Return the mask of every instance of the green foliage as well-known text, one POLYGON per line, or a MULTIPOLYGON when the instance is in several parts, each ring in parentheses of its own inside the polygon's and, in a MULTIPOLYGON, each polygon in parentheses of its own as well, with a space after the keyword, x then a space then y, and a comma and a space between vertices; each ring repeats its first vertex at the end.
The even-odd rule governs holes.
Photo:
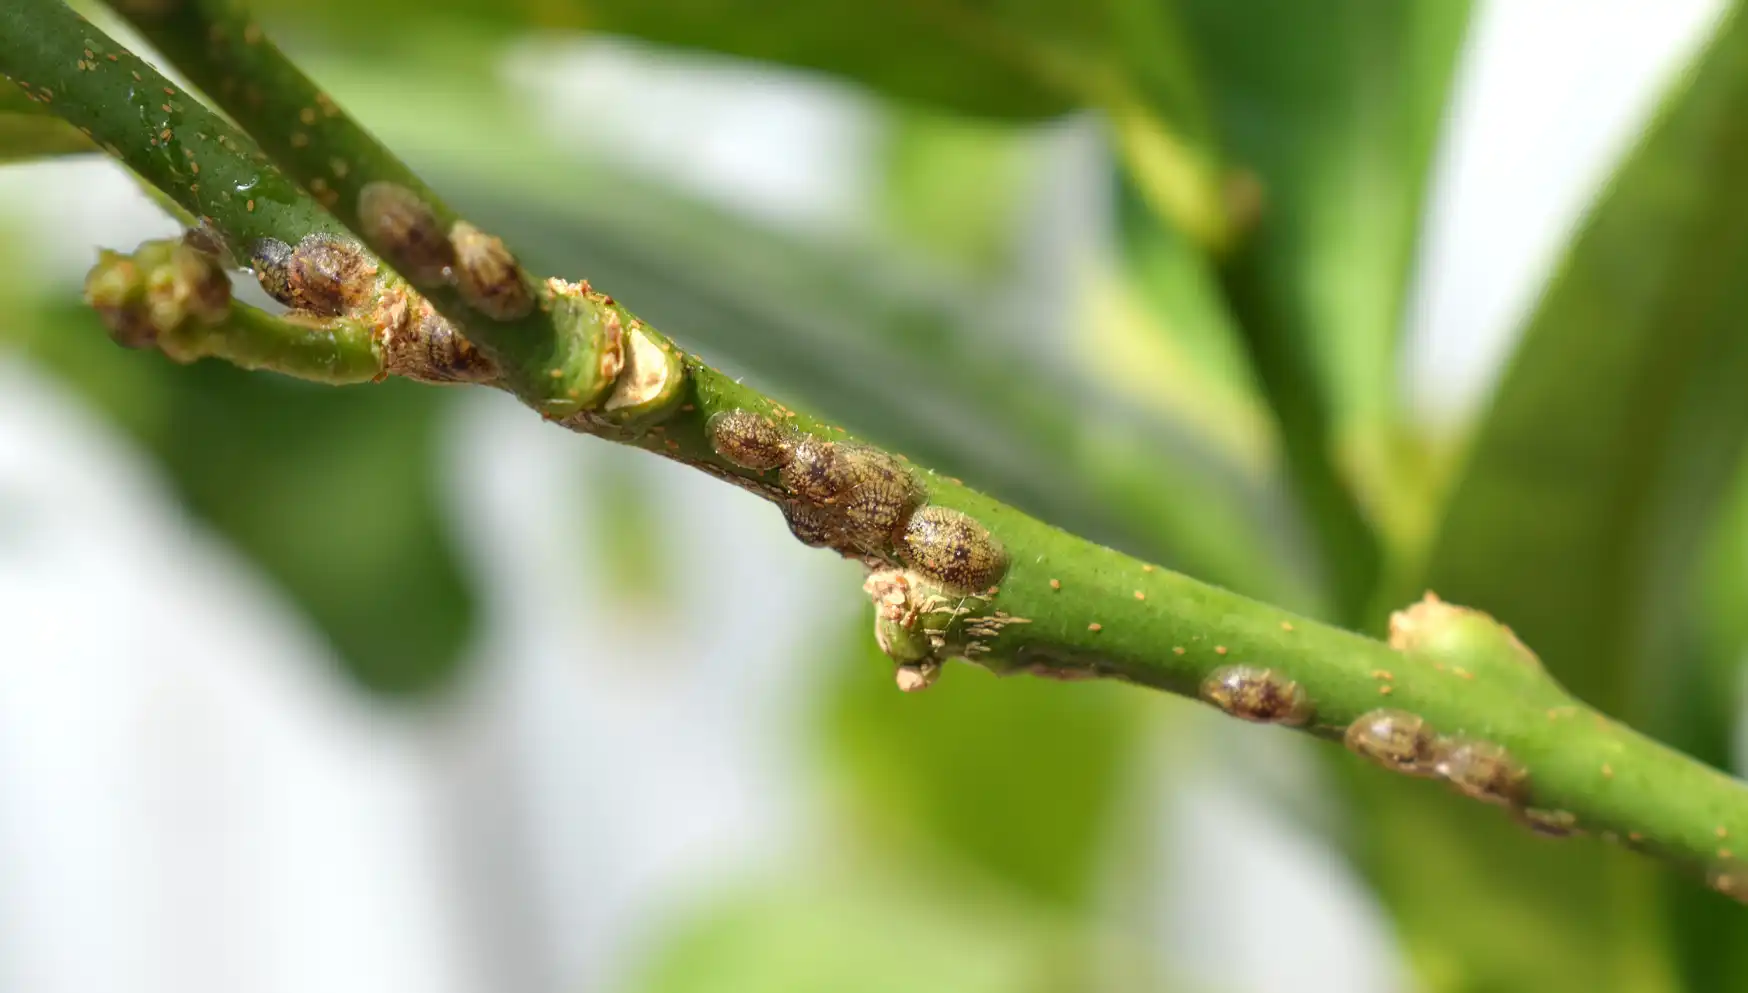
MULTIPOLYGON (((1614 178, 1570 248, 1525 332, 1524 341, 1478 433, 1428 565, 1426 586, 1506 618, 1574 693, 1659 735, 1717 739, 1738 714, 1694 707, 1708 692, 1687 670, 1696 660, 1684 648, 1701 541, 1731 483, 1748 433, 1748 338, 1741 333, 1748 293, 1739 275, 1748 262, 1748 140, 1748 18, 1732 17, 1614 178)), ((1527 906, 1546 893, 1568 894, 1547 912, 1588 926, 1573 955, 1595 962, 1656 958, 1643 936, 1654 931, 1657 908, 1635 866, 1600 859, 1553 859, 1527 838, 1497 838, 1484 848, 1496 877, 1490 884, 1527 906)), ((1703 960, 1730 953, 1726 943, 1690 955, 1697 989, 1723 979, 1703 960)), ((1492 941, 1476 940, 1467 961, 1482 961, 1492 941)), ((1738 917, 1741 912, 1707 901, 1712 913, 1738 917)))
POLYGON ((761 889, 727 894, 676 935, 654 967, 632 987, 641 993, 880 993, 910 989, 951 990, 957 993, 1060 993, 1080 988, 1073 977, 1082 973, 1081 951, 1046 927, 1047 920, 1016 915, 999 904, 980 903, 964 896, 879 883, 861 874, 838 872, 808 883, 779 882, 761 889))
POLYGON ((1087 911, 1103 856, 1116 832, 1118 810, 1142 724, 1133 696, 1112 685, 1055 685, 1043 680, 1002 679, 980 672, 957 673, 915 700, 892 691, 890 663, 866 637, 872 619, 856 625, 852 642, 864 657, 833 672, 837 685, 824 723, 838 766, 827 771, 827 780, 847 783, 851 806, 871 819, 867 830, 897 851, 919 844, 924 853, 963 862, 1037 900, 1087 911))

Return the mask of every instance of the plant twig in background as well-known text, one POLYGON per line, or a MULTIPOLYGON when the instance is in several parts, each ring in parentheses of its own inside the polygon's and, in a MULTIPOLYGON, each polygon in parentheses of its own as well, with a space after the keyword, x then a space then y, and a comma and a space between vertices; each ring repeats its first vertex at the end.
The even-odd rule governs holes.
POLYGON ((0 14, 0 71, 42 104, 82 129, 212 228, 176 245, 146 245, 133 257, 106 256, 92 276, 90 294, 124 342, 153 343, 179 360, 206 354, 328 382, 398 374, 501 385, 565 426, 665 454, 778 503, 799 538, 866 563, 878 637, 908 690, 927 687, 947 659, 966 658, 995 670, 1064 679, 1113 678, 1200 698, 1242 719, 1302 728, 1401 773, 1440 779, 1550 835, 1593 833, 1701 873, 1721 892, 1748 896, 1748 867, 1734 852, 1748 835, 1748 787, 1585 708, 1548 677, 1533 654, 1491 618, 1429 598, 1393 617, 1389 644, 1308 620, 1122 555, 1067 534, 734 382, 672 346, 609 298, 582 285, 548 279, 538 290, 500 243, 449 215, 415 178, 313 89, 240 14, 205 23, 196 6, 153 5, 213 44, 181 53, 184 70, 232 96, 237 119, 255 124, 255 109, 297 107, 298 129, 268 144, 289 169, 432 299, 416 294, 348 237, 244 136, 56 0, 13 0, 0 14), (223 248, 252 260, 265 286, 296 312, 279 319, 233 305, 212 276, 223 248), (443 361, 397 363, 393 356, 410 341, 443 361), (222 55, 232 40, 259 54, 253 62, 222 55))

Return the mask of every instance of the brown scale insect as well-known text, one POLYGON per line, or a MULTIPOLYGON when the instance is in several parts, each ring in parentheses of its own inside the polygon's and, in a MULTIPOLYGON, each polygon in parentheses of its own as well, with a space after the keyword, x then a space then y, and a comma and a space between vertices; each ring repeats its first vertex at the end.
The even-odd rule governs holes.
POLYGON ((385 367, 392 374, 430 383, 488 383, 497 379, 499 372, 495 363, 457 332, 452 324, 434 311, 426 300, 419 299, 402 324, 380 337, 385 367))
POLYGON ((923 500, 923 489, 907 466, 895 457, 881 450, 856 446, 839 446, 839 457, 848 467, 852 482, 834 506, 845 522, 846 538, 857 547, 870 552, 883 552, 891 542, 894 531, 900 528, 923 500))
POLYGON ((1242 665, 1217 668, 1201 683, 1200 694, 1202 699, 1218 707, 1229 715, 1251 722, 1303 726, 1311 721, 1314 711, 1302 687, 1297 683, 1268 668, 1242 665))
POLYGON ((527 281, 516 260, 501 240, 484 232, 465 222, 458 222, 451 228, 449 240, 454 254, 453 273, 457 290, 470 307, 497 321, 516 321, 526 316, 533 310, 534 298, 527 281))
POLYGON ((838 546, 844 542, 844 522, 829 510, 812 505, 798 502, 789 502, 782 505, 784 517, 793 536, 806 546, 821 548, 838 546))
POLYGON ((789 460, 781 466, 780 481, 798 499, 816 505, 829 505, 837 503, 855 483, 856 477, 853 459, 844 457, 851 445, 815 439, 809 436, 802 436, 794 442, 789 460))
POLYGON ((1437 745, 1438 755, 1434 763, 1434 771, 1464 794, 1475 799, 1508 807, 1519 807, 1525 802, 1528 774, 1504 749, 1492 743, 1459 738, 1441 740, 1437 745))
POLYGON ((444 232, 433 209, 413 191, 394 183, 378 181, 366 185, 359 193, 357 206, 360 223, 367 240, 385 248, 385 257, 393 267, 417 285, 427 286, 443 282, 447 271, 455 264, 456 251, 444 232))
POLYGON ((911 568, 955 592, 966 593, 984 590, 1002 577, 1008 567, 1008 557, 1001 543, 975 519, 959 511, 937 506, 924 506, 911 516, 899 539, 899 555, 911 568))
POLYGON ((786 427, 750 410, 734 410, 716 413, 707 423, 707 432, 713 450, 724 459, 739 467, 757 470, 767 470, 780 467, 790 461, 794 448, 792 436, 786 427))
POLYGON ((1388 769, 1412 775, 1433 775, 1436 739, 1421 717, 1401 710, 1377 709, 1362 715, 1349 726, 1344 735, 1344 742, 1350 750, 1388 769))
POLYGON ((264 239, 253 248, 251 264, 263 289, 276 300, 293 309, 324 317, 342 316, 362 305, 371 288, 376 266, 357 243, 326 234, 312 234, 304 237, 295 248, 274 239, 264 239))

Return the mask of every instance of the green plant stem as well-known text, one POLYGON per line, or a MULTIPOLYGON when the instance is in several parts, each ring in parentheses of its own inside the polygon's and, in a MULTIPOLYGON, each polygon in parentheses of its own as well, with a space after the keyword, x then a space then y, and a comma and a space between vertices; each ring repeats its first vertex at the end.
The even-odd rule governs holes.
POLYGON ((211 219, 240 245, 250 245, 278 231, 337 232, 340 226, 273 167, 252 141, 63 4, 32 1, 0 5, 0 37, 5 38, 4 73, 42 107, 90 135, 108 152, 198 217, 211 219))
POLYGON ((375 381, 387 374, 370 329, 356 321, 340 318, 304 320, 273 315, 252 306, 234 302, 226 320, 189 334, 175 345, 183 351, 177 358, 188 362, 200 358, 215 358, 246 369, 274 371, 332 385, 349 385, 375 381))
POLYGON ((300 314, 275 315, 232 299, 230 283, 221 260, 196 240, 145 242, 132 254, 103 251, 86 280, 86 301, 99 312, 117 342, 135 348, 154 348, 182 363, 213 357, 248 370, 270 370, 333 385, 349 385, 385 378, 391 371, 372 327, 345 317, 322 318, 300 314))
MULTIPOLYGON (((267 38, 244 4, 227 0, 122 0, 112 5, 260 144, 276 163, 378 255, 394 261, 398 247, 360 217, 365 187, 385 183, 407 192, 428 210, 437 230, 452 232, 460 218, 396 156, 347 115, 267 38)), ((531 286, 540 304, 511 315, 485 312, 444 273, 400 266, 400 274, 503 370, 503 386, 557 420, 575 413, 606 386, 595 374, 601 355, 591 346, 588 325, 605 317, 599 305, 579 307, 556 297, 556 287, 531 286)))
MULTIPOLYGON (((1474 613, 1427 603, 1401 617, 1391 645, 1324 625, 1130 558, 1048 526, 952 480, 854 445, 843 432, 728 378, 648 332, 642 373, 660 356, 677 366, 661 380, 664 393, 627 418, 602 407, 569 425, 690 464, 792 509, 807 505, 800 486, 774 469, 753 469, 727 457, 712 416, 736 412, 779 430, 789 453, 806 444, 829 443, 909 479, 921 504, 967 515, 1006 550, 1006 564, 993 584, 934 598, 916 560, 886 541, 862 549, 889 653, 910 669, 962 655, 997 671, 1064 678, 1113 678, 1209 700, 1240 716, 1298 724, 1319 737, 1375 745, 1375 736, 1353 735, 1386 708, 1400 727, 1420 728, 1405 767, 1504 801, 1517 816, 1548 831, 1595 833, 1709 876, 1719 889, 1741 894, 1748 881, 1737 869, 1732 847, 1748 840, 1748 787, 1574 703, 1504 628, 1474 613), (1499 749, 1507 785, 1489 790, 1430 764, 1466 740, 1499 749), (1269 693, 1247 703, 1209 692, 1242 665, 1269 693)), ((143 173, 165 155, 154 141, 161 119, 149 114, 106 112, 116 93, 159 84, 152 78, 127 83, 136 63, 106 58, 120 49, 54 0, 12 0, 0 15, 0 72, 56 89, 54 109, 92 128, 98 140, 143 173), (71 67, 88 47, 101 61, 97 73, 71 67)), ((230 200, 208 215, 227 235, 295 242, 307 233, 311 204, 292 194, 272 212, 238 211, 230 200)), ((217 119, 186 106, 180 126, 207 129, 194 150, 206 173, 260 175, 265 169, 217 119)), ((186 175, 157 166, 155 181, 187 205, 186 175)), ((594 316, 642 326, 615 304, 591 298, 594 316)), ((639 368, 629 359, 622 381, 639 368)))

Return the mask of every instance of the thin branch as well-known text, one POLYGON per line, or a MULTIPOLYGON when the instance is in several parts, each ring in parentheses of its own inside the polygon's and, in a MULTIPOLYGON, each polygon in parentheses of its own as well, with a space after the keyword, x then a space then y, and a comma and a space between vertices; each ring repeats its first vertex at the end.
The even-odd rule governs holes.
MULTIPOLYGON (((552 334, 571 336, 563 347, 535 339, 536 324, 470 323, 494 329, 497 356, 588 354, 599 360, 588 397, 574 397, 566 425, 689 463, 779 504, 798 538, 867 563, 877 639, 897 664, 901 687, 926 688, 947 659, 965 658, 997 671, 1063 679, 1112 678, 1199 698, 1239 718, 1303 729, 1400 773, 1439 779, 1549 835, 1593 833, 1701 873, 1722 893, 1748 894, 1748 875, 1732 850, 1748 837, 1748 787, 1584 708, 1547 676, 1533 654, 1492 618, 1430 599, 1394 616, 1389 644, 1311 621, 1144 563, 1070 535, 742 386, 674 348, 601 293, 580 287, 552 292, 582 301, 552 334)), ((248 140, 183 95, 164 113, 135 99, 168 85, 56 0, 10 0, 0 11, 0 72, 53 94, 51 106, 213 225, 229 242, 247 244, 268 287, 311 313, 350 319, 348 355, 383 354, 385 322, 357 318, 423 299, 398 295, 399 279, 313 218, 321 211, 255 156, 248 140), (190 192, 189 171, 165 163, 200 163, 202 175, 249 176, 282 196, 269 211, 190 192)), ((460 222, 428 231, 417 205, 439 210, 391 159, 360 155, 348 167, 349 189, 361 193, 381 181, 414 195, 397 216, 420 238, 386 237, 365 211, 341 211, 391 254, 445 236, 453 247, 460 222)), ((132 280, 106 276, 100 264, 92 296, 100 304, 127 304, 111 327, 141 320, 132 280)), ((228 337, 226 314, 195 290, 182 295, 209 337, 228 337)), ((141 253, 200 273, 184 246, 141 253)), ((235 83, 246 94, 287 80, 276 71, 235 83)), ((517 382, 511 388, 545 414, 551 397, 517 382)), ((489 361, 454 379, 502 383, 489 361)), ((553 380, 573 384, 585 370, 553 363, 553 380)), ((317 102, 327 122, 345 120, 336 107, 317 102)), ((248 30, 237 37, 263 52, 264 39, 248 30)))

